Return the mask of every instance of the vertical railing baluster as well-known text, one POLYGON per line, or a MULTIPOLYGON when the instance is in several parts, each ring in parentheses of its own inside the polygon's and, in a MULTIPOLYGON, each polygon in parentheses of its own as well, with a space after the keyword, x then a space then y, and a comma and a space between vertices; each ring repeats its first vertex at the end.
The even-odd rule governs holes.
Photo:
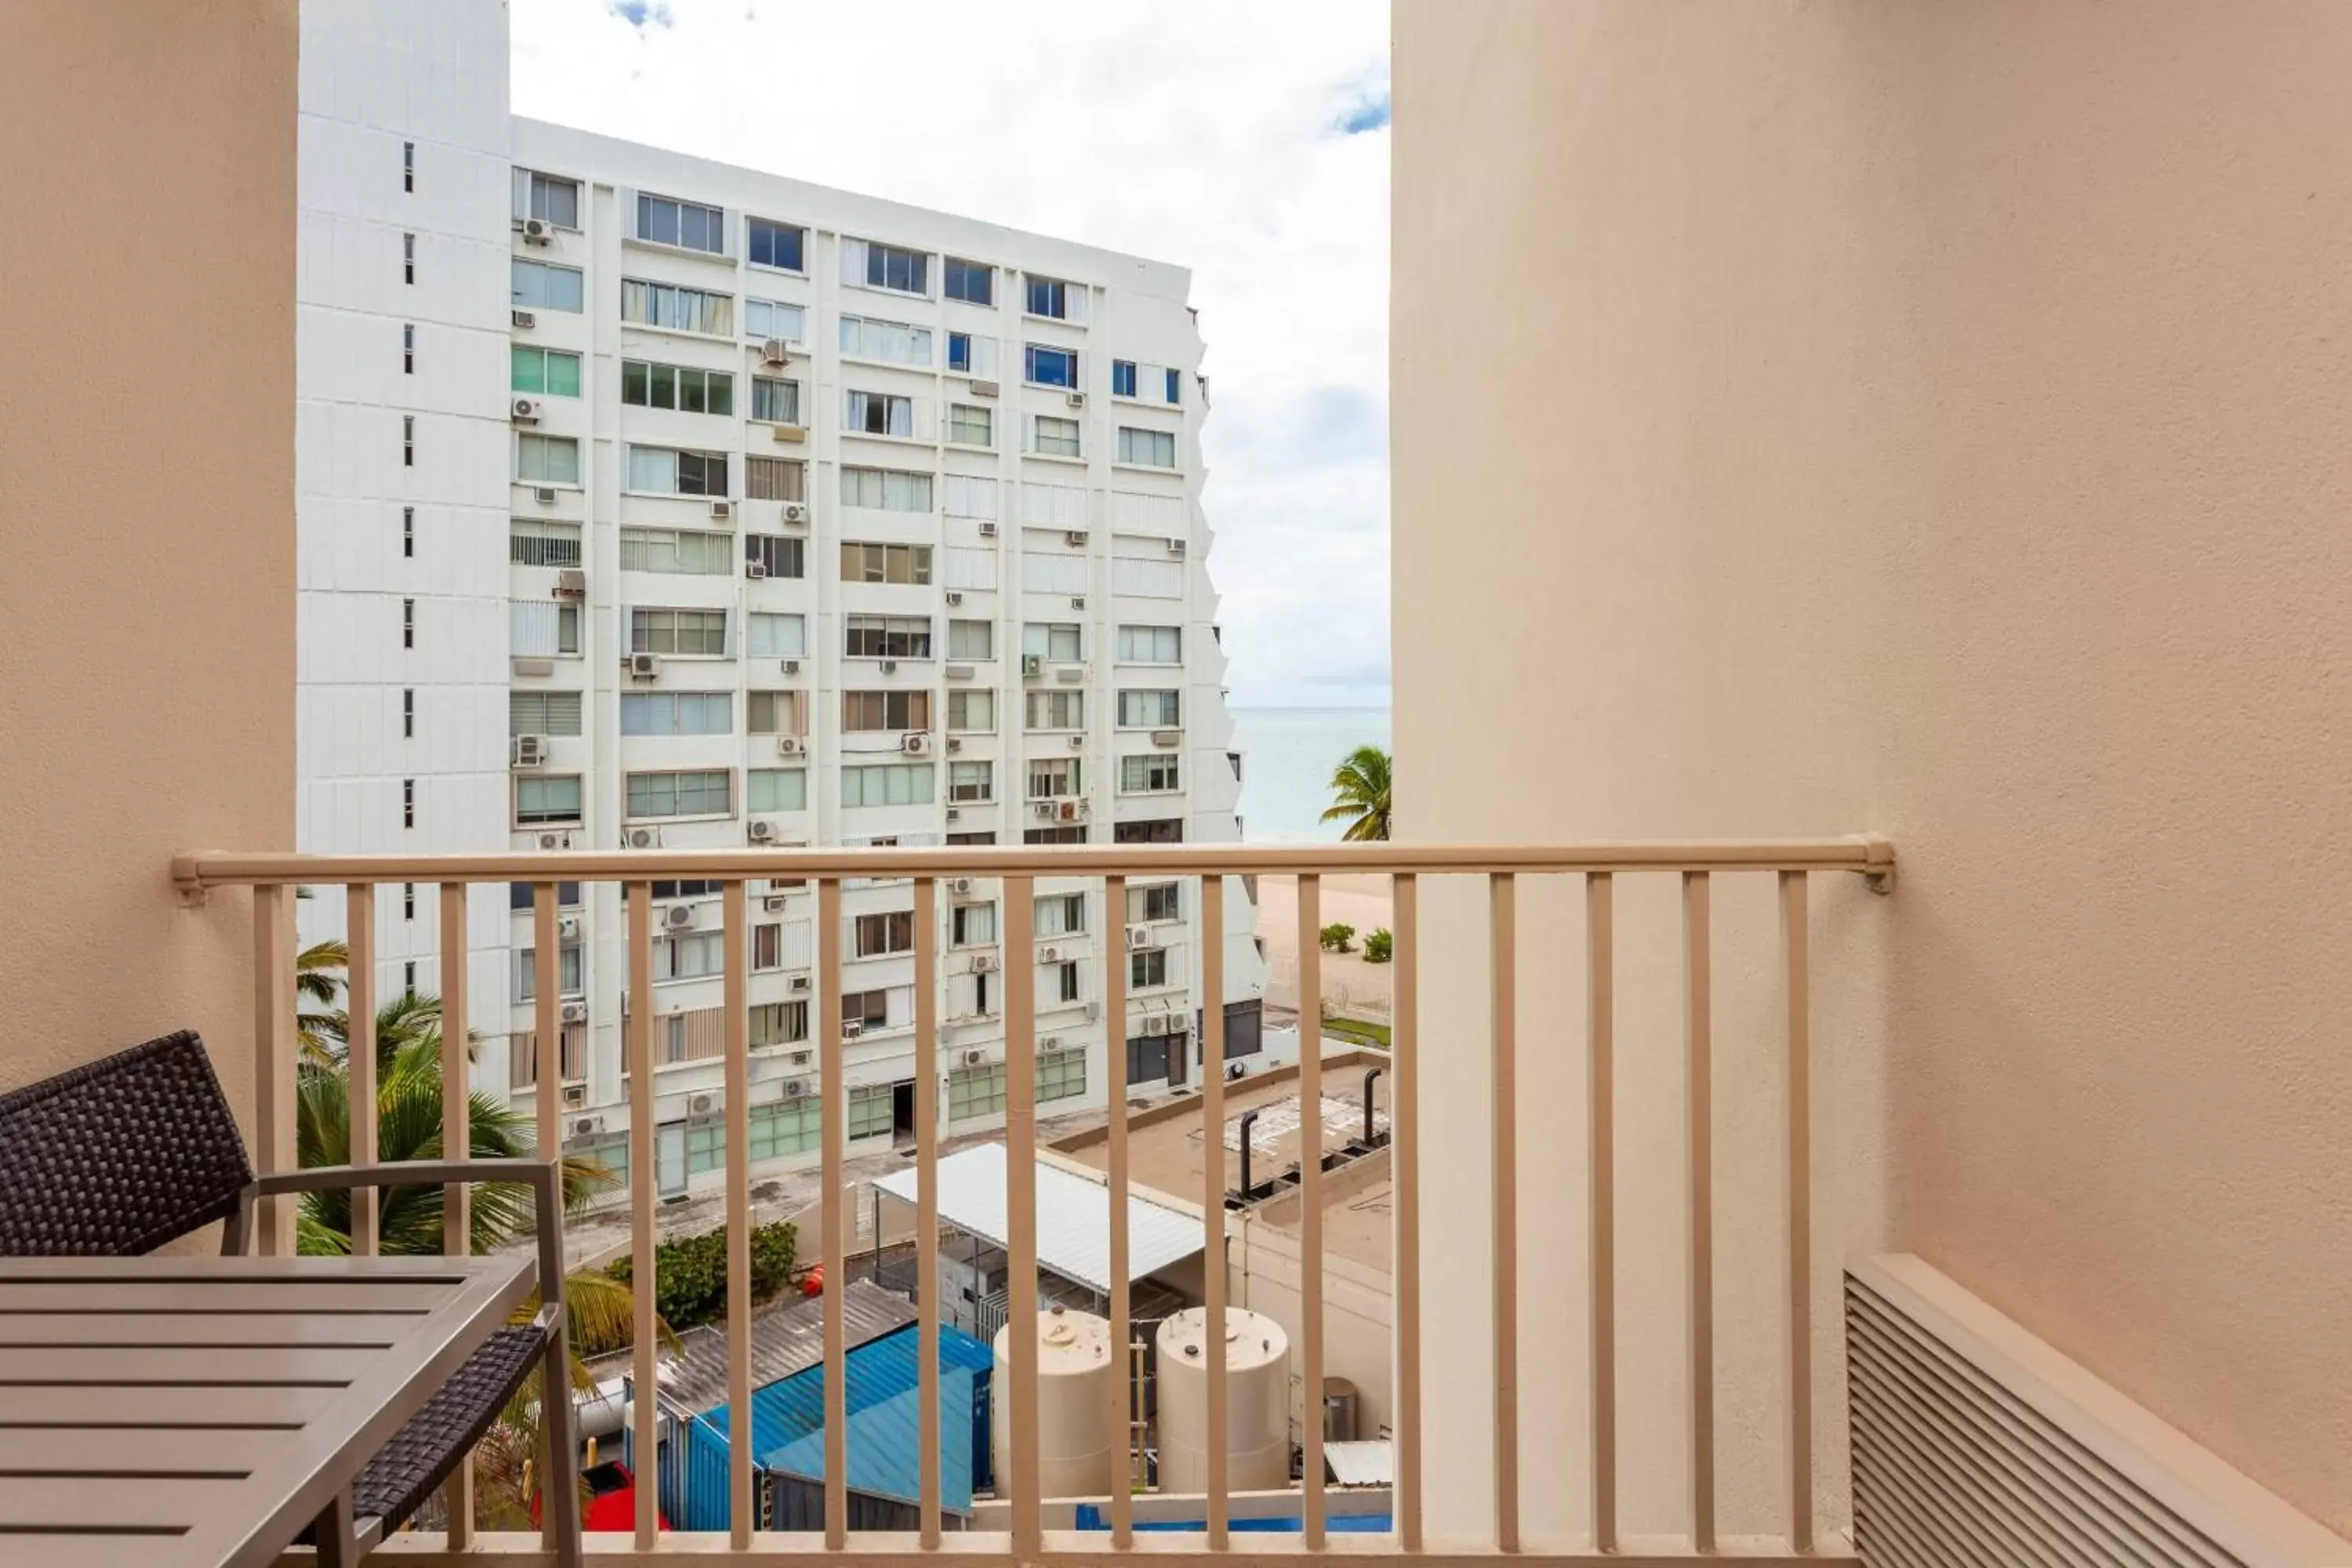
POLYGON ((1682 876, 1685 963, 1685 1024, 1688 1095, 1689 1261, 1688 1265, 1691 1403, 1691 1479, 1694 1551, 1712 1553, 1716 1545, 1716 1489, 1711 1049, 1711 884, 1707 872, 1691 871, 1682 876))
POLYGON ((1322 1415, 1324 1378, 1321 1045, 1320 1011, 1320 877, 1303 874, 1297 879, 1297 936, 1300 963, 1297 1102, 1299 1111, 1300 1208, 1299 1279, 1302 1369, 1301 1437, 1303 1494, 1302 1531, 1307 1551, 1323 1551, 1326 1536, 1322 1415))
POLYGON ((634 1467, 639 1480, 635 1489, 635 1545, 639 1552, 652 1552, 657 1544, 657 1486, 646 1482, 658 1474, 658 1419, 656 1391, 656 1237, 655 1209, 656 1145, 655 1076, 652 1046, 653 1016, 650 881, 635 881, 626 886, 628 985, 625 1037, 630 1081, 629 1179, 631 1205, 634 1330, 632 1427, 634 1467))
MULTIPOLYGON (((468 984, 467 884, 446 881, 439 886, 442 1142, 444 1158, 461 1161, 471 1158, 468 984)), ((470 1454, 444 1484, 449 1548, 463 1551, 471 1545, 474 1528, 474 1472, 470 1454)), ((444 1255, 462 1257, 470 1254, 470 1188, 463 1183, 444 1186, 444 1255)))
MULTIPOLYGON (((937 1550, 940 1540, 940 1436, 938 1208, 936 1161, 938 990, 936 880, 927 876, 917 879, 914 888, 916 1108, 918 1205, 915 1257, 919 1323, 919 1541, 924 1550, 937 1550)), ((878 1258, 883 1245, 877 1226, 875 1244, 878 1258)))
POLYGON ((845 1550, 847 1515, 845 1279, 848 1253, 843 1187, 847 1090, 845 1079, 841 959, 843 945, 842 884, 836 877, 818 880, 816 950, 820 999, 822 1233, 824 1440, 824 1537, 828 1552, 845 1550))
MULTIPOLYGON (((256 1054, 255 1148, 257 1173, 268 1174, 293 1169, 298 1157, 293 1138, 298 1069, 292 979, 293 946, 289 931, 291 895, 283 886, 256 884, 253 892, 256 1054)), ((267 1197, 259 1200, 256 1237, 248 1238, 248 1247, 265 1256, 293 1256, 296 1205, 293 1200, 267 1197)))
MULTIPOLYGON (((1201 879, 1202 984, 1201 1086, 1202 1106, 1204 1189, 1203 1339, 1205 1351, 1207 1490, 1204 1504, 1207 1542, 1211 1552, 1229 1550, 1226 1312, 1227 1278, 1225 1208, 1223 971, 1225 915, 1223 876, 1204 874, 1201 879)), ((1300 1025, 1302 1057, 1307 1032, 1307 1009, 1302 1005, 1300 1025)))
POLYGON ((1042 1548, 1038 1394, 1039 1343, 1036 1235, 1034 1086, 1034 888, 1029 876, 1004 879, 1006 933, 1005 990, 1006 1110, 1005 1129, 1008 1259, 1008 1344, 1011 1379, 1012 1544, 1014 1556, 1032 1561, 1042 1548))
POLYGON ((1516 1060, 1516 878, 1509 874, 1490 874, 1490 1003, 1492 1046, 1490 1117, 1494 1403, 1493 1453, 1496 1542, 1499 1552, 1517 1552, 1520 1543, 1519 1411, 1517 1375, 1517 1205, 1516 1060))
POLYGON ((1587 875, 1589 1228, 1591 1336, 1591 1504, 1596 1550, 1613 1552, 1618 1546, 1615 1325, 1613 1104, 1613 879, 1607 872, 1587 875))
MULTIPOLYGON (((561 1030, 561 959, 558 886, 542 881, 533 887, 534 1072, 534 1152, 541 1159, 561 1158, 560 1101, 562 1071, 561 1030)), ((552 1402, 559 1394, 542 1380, 541 1397, 551 1418, 542 1424, 539 1476, 544 1478, 557 1474, 549 1443, 570 1441, 571 1426, 552 1402)), ((543 1301, 563 1310, 564 1279, 560 1276, 540 1281, 543 1301)), ((551 1551, 556 1548, 559 1513, 542 1503, 542 1544, 551 1551)), ((534 1226, 544 1227, 560 1224, 562 1215, 534 1212, 534 1226)))
POLYGON ((1421 1387, 1417 1030, 1418 955, 1417 878, 1406 873, 1392 878, 1394 988, 1391 1003, 1391 1163, 1393 1198, 1396 1396, 1394 1431, 1395 1477, 1395 1523, 1403 1552, 1417 1554, 1423 1548, 1421 1482, 1423 1447, 1421 1387))
POLYGON ((1789 1213, 1790 1421, 1791 1549, 1801 1555, 1813 1551, 1811 1130, 1808 883, 1804 870, 1784 870, 1779 874, 1780 914, 1786 1005, 1788 1122, 1787 1173, 1789 1213))
POLYGON ((1109 932, 1124 932, 1128 913, 1127 886, 1123 876, 1109 875, 1105 881, 1106 922, 1105 985, 1102 1011, 1106 1025, 1109 1240, 1110 1377, 1110 1432, 1118 1446, 1109 1496, 1112 1547, 1120 1552, 1131 1548, 1134 1478, 1134 1438, 1130 1381, 1131 1377, 1129 1199, 1128 1062, 1126 1036, 1128 960, 1124 948, 1108 942, 1109 932))
POLYGON ((722 942, 725 1124, 725 1200, 728 1258, 729 1513, 731 1549, 748 1551, 753 1531, 751 1326, 751 1211, 749 1190, 750 1079, 748 1025, 749 920, 745 882, 730 879, 722 889, 722 942))
MULTIPOLYGON (((379 1095, 375 1031, 375 889, 373 884, 356 883, 346 886, 346 1089, 349 1161, 356 1166, 378 1163, 379 1095)), ((351 1242, 355 1256, 371 1257, 377 1255, 381 1195, 377 1188, 359 1186, 349 1194, 351 1242)))

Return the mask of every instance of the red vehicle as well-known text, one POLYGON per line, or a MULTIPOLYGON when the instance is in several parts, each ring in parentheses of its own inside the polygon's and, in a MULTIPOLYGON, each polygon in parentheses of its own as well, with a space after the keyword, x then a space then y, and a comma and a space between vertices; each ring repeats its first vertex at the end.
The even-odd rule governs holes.
MULTIPOLYGON (((582 1473, 588 1496, 583 1507, 583 1526, 586 1531, 627 1532, 635 1529, 635 1481, 630 1468, 617 1460, 593 1465, 582 1473)), ((534 1499, 532 1513, 534 1526, 541 1522, 538 1500, 534 1499)), ((667 1518, 657 1515, 658 1529, 666 1531, 672 1528, 667 1518)))

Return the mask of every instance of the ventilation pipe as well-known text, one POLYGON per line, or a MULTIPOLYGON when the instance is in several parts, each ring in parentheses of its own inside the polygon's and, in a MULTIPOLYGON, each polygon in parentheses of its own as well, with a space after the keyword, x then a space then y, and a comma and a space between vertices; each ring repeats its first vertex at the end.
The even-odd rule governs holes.
POLYGON ((1249 1202, 1253 1194, 1252 1172, 1252 1131, 1260 1113, 1256 1108, 1244 1112, 1238 1121, 1240 1139, 1240 1192, 1244 1204, 1249 1202))
POLYGON ((1375 1123, 1374 1082, 1384 1069, 1376 1064, 1367 1068, 1363 1078, 1363 1142, 1368 1150, 1375 1146, 1375 1123))

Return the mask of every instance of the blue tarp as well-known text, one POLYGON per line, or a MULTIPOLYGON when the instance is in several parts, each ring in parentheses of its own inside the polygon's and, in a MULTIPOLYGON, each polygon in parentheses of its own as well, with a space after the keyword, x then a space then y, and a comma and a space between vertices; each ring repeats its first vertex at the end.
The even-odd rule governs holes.
MULTIPOLYGON (((1394 1529, 1391 1513, 1355 1515, 1333 1515, 1327 1518, 1327 1530, 1333 1533, 1387 1533, 1394 1529)), ((1302 1533, 1304 1521, 1298 1516, 1229 1520, 1229 1530, 1234 1532, 1302 1533)), ((1136 1521, 1132 1527, 1139 1532, 1206 1531, 1205 1519, 1155 1521, 1136 1521)), ((1080 1531, 1106 1531, 1110 1528, 1107 1513, 1099 1506, 1082 1502, 1076 1506, 1074 1524, 1080 1531)))

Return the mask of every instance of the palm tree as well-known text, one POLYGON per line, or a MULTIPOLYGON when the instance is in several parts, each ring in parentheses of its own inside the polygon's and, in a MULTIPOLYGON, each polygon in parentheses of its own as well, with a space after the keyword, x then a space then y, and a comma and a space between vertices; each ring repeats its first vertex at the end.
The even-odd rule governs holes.
POLYGON ((295 981, 298 996, 298 1045, 302 1060, 322 1063, 330 1058, 329 1042, 343 1014, 333 1009, 349 963, 348 949, 341 941, 317 942, 299 952, 295 961, 295 981))
MULTIPOLYGON (((375 1021, 376 1064, 380 1081, 388 1075, 396 1058, 408 1047, 429 1045, 436 1053, 440 1043, 441 1005, 438 997, 408 992, 379 1007, 375 1021)), ((305 1057, 318 1066, 341 1067, 348 1052, 350 1023, 346 1010, 338 1009, 317 1016, 318 1051, 314 1054, 306 1049, 305 1057)), ((478 1040, 478 1031, 469 1031, 469 1046, 478 1040)))
POLYGON ((1348 825, 1341 837, 1347 841, 1385 841, 1391 837, 1391 756, 1380 747, 1367 744, 1354 749, 1335 769, 1331 781, 1336 804, 1322 813, 1320 822, 1345 821, 1348 825))

